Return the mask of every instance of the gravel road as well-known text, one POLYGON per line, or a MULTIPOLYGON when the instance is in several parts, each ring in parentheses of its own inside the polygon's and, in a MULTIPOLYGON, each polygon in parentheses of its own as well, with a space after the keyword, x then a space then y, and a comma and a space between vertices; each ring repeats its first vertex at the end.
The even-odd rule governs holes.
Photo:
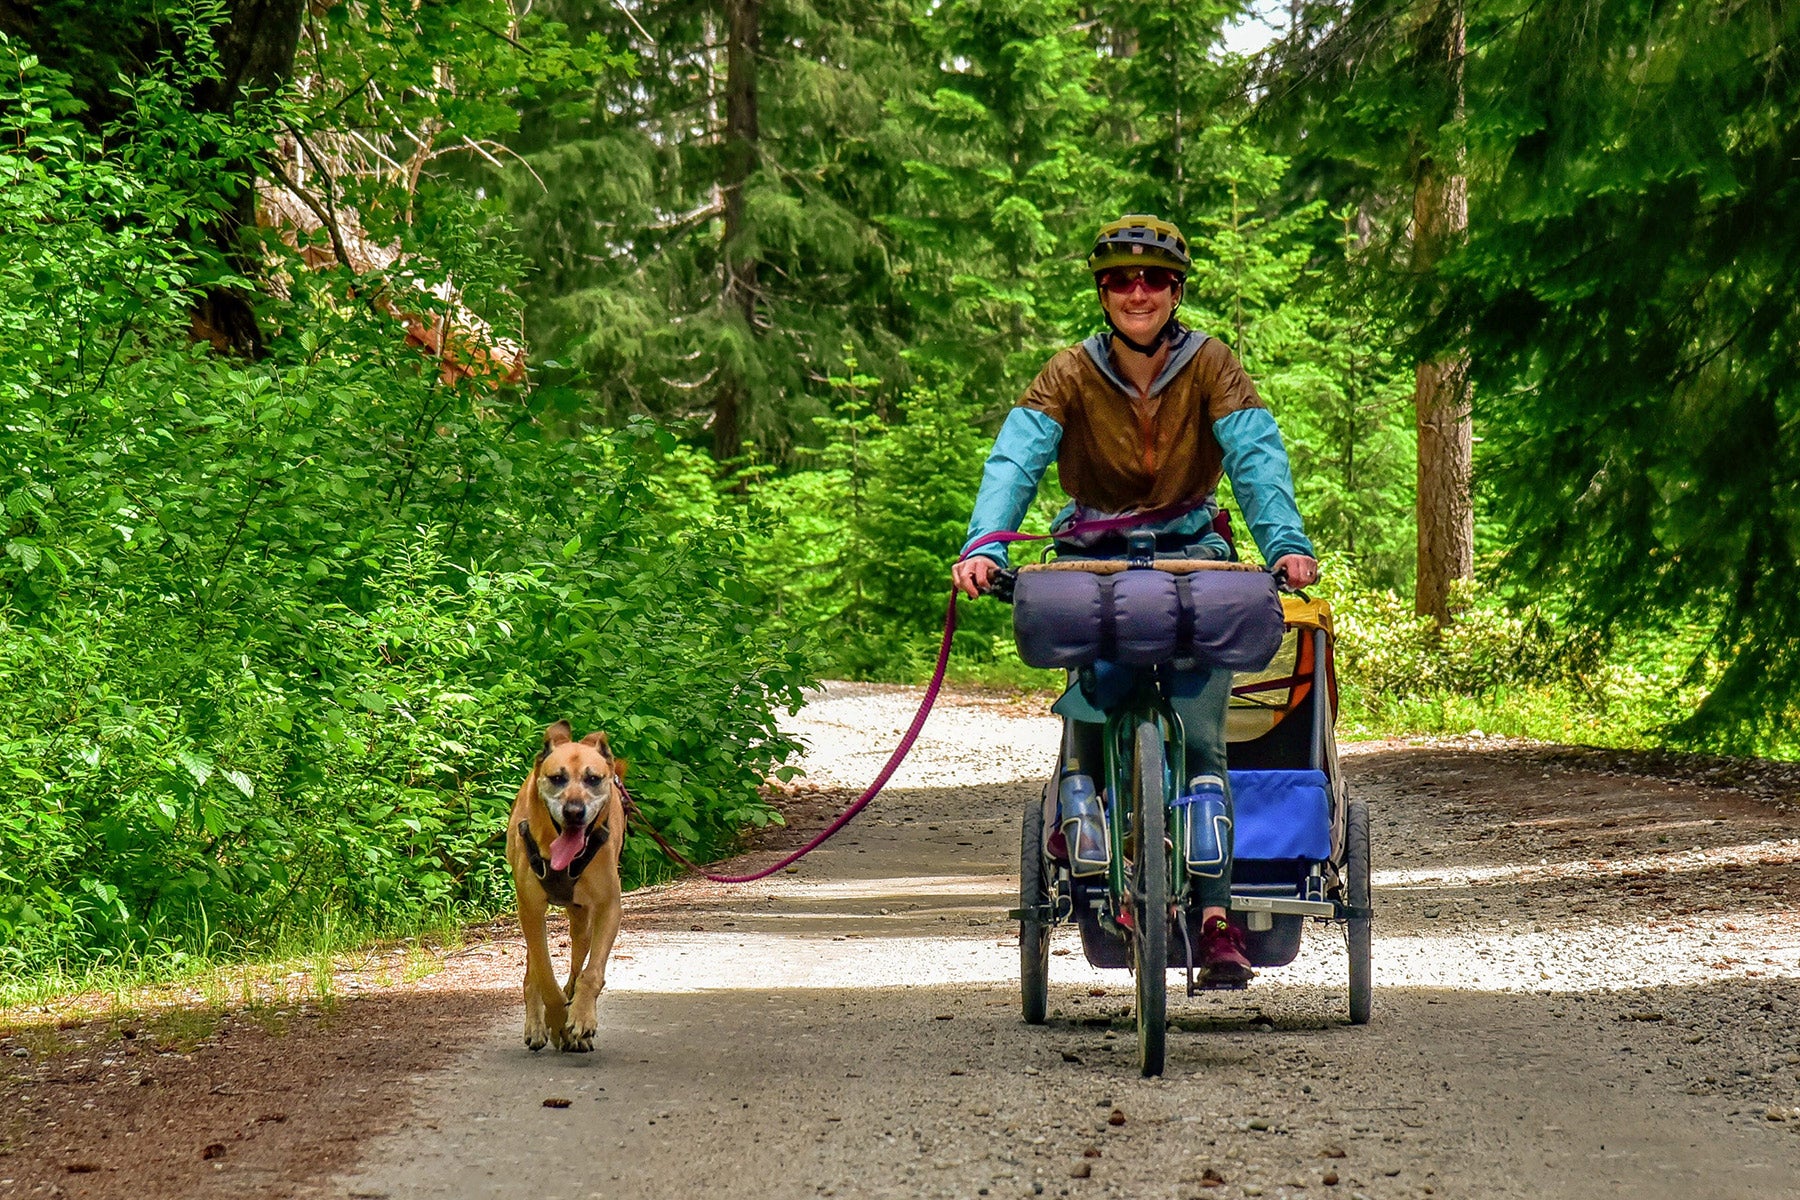
MULTIPOLYGON (((1265 972, 1246 993, 1173 999, 1167 1077, 1136 1077, 1128 974, 1087 968, 1072 932, 1054 942, 1050 1025, 1031 1029, 1018 1020, 1016 930, 1004 917, 1016 887, 1018 814, 1049 768, 1057 731, 1038 703, 960 696, 944 701, 891 789, 853 826, 791 874, 743 888, 686 882, 630 896, 593 1055, 529 1055, 511 1010, 460 1062, 421 1081, 412 1115, 327 1190, 352 1197, 1283 1197, 1793 1197, 1800 1175, 1800 821, 1777 801, 1610 769, 1605 762, 1499 739, 1352 745, 1345 767, 1375 816, 1377 1001, 1371 1026, 1346 1024, 1342 939, 1317 926, 1293 966, 1265 972)), ((871 776, 913 712, 917 690, 835 684, 801 715, 812 782, 856 787, 871 776)), ((500 943, 469 986, 517 989, 518 947, 500 943)))

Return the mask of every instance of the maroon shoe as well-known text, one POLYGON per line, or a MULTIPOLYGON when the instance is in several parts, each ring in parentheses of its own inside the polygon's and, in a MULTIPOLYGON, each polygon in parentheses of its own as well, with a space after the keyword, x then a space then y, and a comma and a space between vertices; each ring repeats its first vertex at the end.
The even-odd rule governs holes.
POLYGON ((1225 917, 1213 917, 1203 923, 1200 941, 1200 977, 1198 986, 1208 989, 1238 989, 1246 987, 1255 973, 1244 951, 1243 932, 1225 917))

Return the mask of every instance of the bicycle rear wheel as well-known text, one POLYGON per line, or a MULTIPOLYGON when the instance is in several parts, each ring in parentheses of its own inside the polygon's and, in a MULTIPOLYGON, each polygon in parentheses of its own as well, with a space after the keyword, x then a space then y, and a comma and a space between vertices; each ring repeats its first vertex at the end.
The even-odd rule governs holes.
POLYGON ((1164 741, 1156 722, 1140 722, 1134 736, 1132 829, 1135 843, 1135 859, 1130 877, 1133 902, 1133 951, 1136 980, 1136 1012, 1141 1074, 1146 1077, 1163 1074, 1166 1044, 1166 999, 1169 911, 1169 881, 1164 741))

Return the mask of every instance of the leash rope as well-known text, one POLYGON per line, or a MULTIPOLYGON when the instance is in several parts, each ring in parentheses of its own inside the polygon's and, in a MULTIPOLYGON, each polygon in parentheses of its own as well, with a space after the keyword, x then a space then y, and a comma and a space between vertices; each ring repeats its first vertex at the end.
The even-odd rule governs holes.
MULTIPOLYGON (((874 780, 855 801, 809 842, 765 868, 744 875, 723 875, 707 871, 679 853, 646 821, 642 825, 652 839, 672 860, 714 882, 736 884, 758 881, 786 868, 817 848, 846 825, 879 794, 915 742, 940 690, 946 671, 956 623, 956 594, 952 592, 946 611, 945 625, 933 675, 919 708, 901 741, 874 780)), ((637 812, 641 822, 642 816, 621 786, 622 797, 631 811, 637 812)))
MULTIPOLYGON (((944 628, 932 676, 911 724, 879 773, 858 798, 806 844, 767 867, 740 876, 711 873, 681 854, 648 822, 621 782, 617 784, 626 815, 636 820, 665 855, 679 865, 717 883, 740 884, 758 881, 785 869, 814 850, 842 829, 881 792, 914 744, 938 696, 945 678, 957 619, 958 592, 952 588, 946 608, 944 628)), ((1030 534, 1008 531, 986 534, 970 543, 958 558, 959 563, 987 545, 1110 532, 1170 520, 1202 507, 1202 502, 1074 523, 1060 531, 1044 534, 1030 534)))

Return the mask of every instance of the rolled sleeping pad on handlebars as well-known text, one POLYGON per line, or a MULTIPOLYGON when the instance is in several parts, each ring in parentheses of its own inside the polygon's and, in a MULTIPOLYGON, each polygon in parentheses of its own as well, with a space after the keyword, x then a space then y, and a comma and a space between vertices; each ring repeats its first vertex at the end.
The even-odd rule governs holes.
POLYGON ((1191 659, 1197 666, 1249 672, 1264 670, 1280 647, 1285 625, 1275 578, 1259 570, 1225 570, 1175 574, 1154 568, 1104 574, 1081 570, 1021 570, 1013 586, 1014 632, 1021 659, 1031 667, 1074 669, 1103 661, 1145 667, 1177 659, 1191 659))

